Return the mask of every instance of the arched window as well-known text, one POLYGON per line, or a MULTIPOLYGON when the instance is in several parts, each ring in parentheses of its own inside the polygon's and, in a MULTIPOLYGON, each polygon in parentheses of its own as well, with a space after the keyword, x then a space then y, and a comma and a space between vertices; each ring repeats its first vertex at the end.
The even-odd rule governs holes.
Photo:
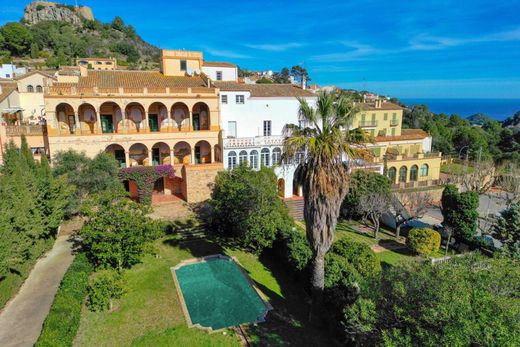
POLYGON ((250 154, 249 159, 250 157, 249 163, 251 168, 257 169, 258 167, 258 152, 255 150, 251 151, 250 154))
POLYGON ((423 164, 421 167, 421 176, 424 177, 428 176, 428 174, 429 168, 427 164, 423 164))
POLYGON ((417 181, 418 175, 418 167, 417 165, 413 165, 410 170, 410 181, 417 181))
POLYGON ((248 158, 248 154, 247 151, 243 150, 241 152, 240 150, 239 157, 239 165, 241 165, 243 163, 247 162, 248 158))
POLYGON ((37 85, 36 88, 36 92, 38 93, 42 93, 43 91, 43 89, 41 85, 37 85))
POLYGON ((399 182, 406 182, 407 178, 407 168, 406 166, 402 166, 399 170, 399 182))
POLYGON ((281 163, 281 150, 279 147, 275 147, 273 150, 272 155, 272 161, 273 165, 277 165, 281 163))
POLYGON ((32 85, 28 85, 27 88, 27 92, 32 93, 34 92, 34 87, 32 85))
POLYGON ((388 171, 388 176, 392 184, 394 184, 396 180, 396 169, 395 167, 391 167, 388 171))
POLYGON ((269 166, 270 158, 270 154, 269 149, 265 148, 264 147, 261 151, 261 164, 264 166, 269 166))
POLYGON ((232 151, 228 153, 228 168, 232 169, 237 166, 237 156, 236 152, 232 151))

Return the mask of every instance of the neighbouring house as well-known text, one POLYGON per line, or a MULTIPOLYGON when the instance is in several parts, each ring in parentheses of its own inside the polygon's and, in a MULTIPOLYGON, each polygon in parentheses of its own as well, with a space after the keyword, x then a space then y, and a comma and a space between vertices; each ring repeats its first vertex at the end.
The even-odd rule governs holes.
POLYGON ((27 68, 23 67, 18 67, 14 64, 1 64, 0 69, 0 78, 11 79, 23 75, 27 73, 27 68))
POLYGON ((89 69, 96 70, 117 70, 117 58, 103 58, 89 57, 87 58, 76 58, 76 65, 85 67, 89 69))

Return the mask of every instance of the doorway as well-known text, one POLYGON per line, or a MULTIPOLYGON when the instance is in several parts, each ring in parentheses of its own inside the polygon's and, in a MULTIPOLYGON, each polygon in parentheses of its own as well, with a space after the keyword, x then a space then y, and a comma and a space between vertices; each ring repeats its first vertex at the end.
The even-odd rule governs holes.
POLYGON ((113 133, 114 128, 113 126, 113 122, 112 115, 101 115, 101 121, 102 133, 113 133))
POLYGON ((74 115, 68 115, 68 124, 70 131, 71 134, 75 134, 76 126, 75 119, 74 115))
POLYGON ((160 165, 161 160, 160 155, 160 148, 152 148, 152 165, 155 166, 160 165))
POLYGON ((150 132, 157 132, 159 131, 158 120, 158 115, 154 114, 150 114, 149 117, 149 126, 150 132))
POLYGON ((200 130, 200 119, 199 114, 193 114, 193 130, 197 131, 200 130))

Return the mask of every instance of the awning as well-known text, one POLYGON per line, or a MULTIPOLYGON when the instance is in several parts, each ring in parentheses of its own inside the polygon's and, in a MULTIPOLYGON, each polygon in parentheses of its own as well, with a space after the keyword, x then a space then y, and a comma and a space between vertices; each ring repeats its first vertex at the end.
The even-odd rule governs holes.
POLYGON ((20 107, 11 107, 9 108, 4 109, 3 108, 2 113, 15 113, 20 111, 24 111, 24 109, 20 107))

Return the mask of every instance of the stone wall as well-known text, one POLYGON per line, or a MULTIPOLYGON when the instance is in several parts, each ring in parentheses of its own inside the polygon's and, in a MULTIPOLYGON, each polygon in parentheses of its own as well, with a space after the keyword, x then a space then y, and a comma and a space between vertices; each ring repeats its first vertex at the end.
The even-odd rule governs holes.
POLYGON ((204 201, 210 198, 216 176, 219 171, 223 170, 223 163, 215 163, 213 164, 191 165, 184 165, 182 169, 183 184, 182 187, 183 194, 187 199, 187 203, 195 203, 204 201))

